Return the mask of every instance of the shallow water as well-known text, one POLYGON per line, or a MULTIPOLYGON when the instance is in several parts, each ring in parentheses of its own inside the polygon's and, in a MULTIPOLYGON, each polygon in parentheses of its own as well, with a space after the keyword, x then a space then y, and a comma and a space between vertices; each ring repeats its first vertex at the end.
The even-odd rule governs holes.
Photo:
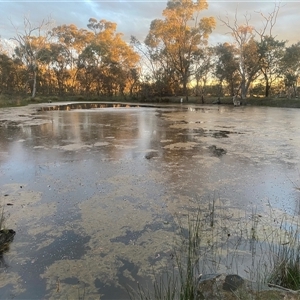
POLYGON ((270 208, 291 214, 299 214, 300 161, 300 111, 296 109, 256 107, 204 106, 177 106, 147 107, 138 105, 121 107, 86 107, 58 106, 48 104, 46 109, 32 109, 17 108, 0 111, 0 199, 5 208, 6 226, 15 230, 16 235, 9 251, 2 256, 0 272, 0 298, 31 299, 51 298, 56 299, 76 298, 95 299, 101 295, 101 299, 127 299, 126 285, 136 288, 138 282, 150 280, 154 270, 161 268, 164 262, 170 260, 174 242, 174 220, 177 214, 184 215, 200 206, 205 206, 217 199, 217 207, 231 213, 232 218, 240 218, 254 211, 264 216, 270 208))

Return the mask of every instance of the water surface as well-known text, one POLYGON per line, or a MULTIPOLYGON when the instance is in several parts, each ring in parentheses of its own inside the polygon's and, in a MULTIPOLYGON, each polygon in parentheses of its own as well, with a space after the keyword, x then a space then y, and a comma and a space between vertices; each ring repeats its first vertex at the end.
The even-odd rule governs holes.
POLYGON ((0 298, 31 299, 51 298, 72 299, 82 297, 93 300, 101 295, 103 299, 127 299, 126 285, 136 288, 137 282, 145 282, 152 277, 153 270, 161 268, 163 263, 170 260, 174 244, 174 223, 177 215, 184 215, 200 206, 205 207, 213 202, 233 218, 243 218, 254 211, 264 217, 270 208, 291 214, 299 214, 299 195, 300 129, 300 111, 296 109, 257 107, 206 106, 189 105, 153 107, 121 105, 73 106, 57 106, 50 104, 47 109, 19 108, 0 111, 0 171, 1 203, 5 207, 6 225, 17 232, 9 251, 3 255, 0 271, 0 298))

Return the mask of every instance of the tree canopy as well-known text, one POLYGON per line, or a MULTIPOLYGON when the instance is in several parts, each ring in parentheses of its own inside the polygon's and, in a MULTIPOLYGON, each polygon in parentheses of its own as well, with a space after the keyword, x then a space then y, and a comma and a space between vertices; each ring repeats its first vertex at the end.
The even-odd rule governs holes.
POLYGON ((216 23, 214 17, 204 17, 199 20, 199 13, 208 7, 206 0, 199 0, 195 2, 191 0, 172 0, 167 3, 167 7, 163 12, 164 20, 159 19, 153 20, 150 26, 150 30, 145 40, 145 44, 152 48, 157 50, 158 60, 160 56, 164 56, 171 67, 179 76, 183 86, 183 92, 188 98, 187 89, 187 85, 192 71, 191 67, 197 54, 207 43, 208 38, 216 23))
POLYGON ((275 4, 273 11, 266 15, 259 13, 262 21, 261 29, 250 24, 250 15, 245 15, 242 24, 238 20, 237 10, 234 19, 227 17, 219 18, 219 22, 229 29, 228 41, 212 46, 208 41, 216 25, 216 18, 201 15, 208 7, 206 0, 170 0, 162 12, 162 18, 153 19, 143 42, 132 36, 130 43, 125 40, 123 34, 117 31, 117 24, 108 20, 91 18, 87 22, 86 28, 79 28, 73 24, 64 24, 55 27, 50 19, 44 19, 38 24, 34 24, 25 16, 22 29, 15 29, 15 35, 11 38, 15 43, 14 52, 5 52, 0 42, 0 92, 5 93, 15 93, 30 94, 33 99, 37 95, 71 95, 136 97, 140 99, 176 95, 187 96, 192 95, 203 98, 208 92, 208 86, 216 86, 208 93, 220 96, 240 94, 245 99, 261 85, 260 93, 267 97, 285 91, 289 96, 297 95, 297 89, 300 73, 300 42, 287 46, 287 41, 278 40, 274 31, 280 6, 275 4))

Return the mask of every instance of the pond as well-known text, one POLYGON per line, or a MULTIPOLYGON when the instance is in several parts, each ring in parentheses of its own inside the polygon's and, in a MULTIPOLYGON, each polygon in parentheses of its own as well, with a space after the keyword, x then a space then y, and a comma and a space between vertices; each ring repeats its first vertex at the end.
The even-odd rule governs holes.
POLYGON ((152 278, 153 270, 158 270, 169 260, 173 250, 176 218, 212 203, 235 219, 242 218, 247 219, 252 212, 259 213, 262 219, 270 209, 293 215, 299 215, 300 157, 300 110, 285 108, 182 105, 156 106, 103 104, 66 104, 32 105, 25 108, 13 108, 0 110, 0 170, 1 204, 4 208, 5 226, 15 230, 16 234, 9 250, 1 256, 0 271, 0 298, 13 299, 40 299, 44 298, 63 299, 97 298, 106 299, 129 299, 126 287, 136 288, 138 283, 145 283, 152 278))

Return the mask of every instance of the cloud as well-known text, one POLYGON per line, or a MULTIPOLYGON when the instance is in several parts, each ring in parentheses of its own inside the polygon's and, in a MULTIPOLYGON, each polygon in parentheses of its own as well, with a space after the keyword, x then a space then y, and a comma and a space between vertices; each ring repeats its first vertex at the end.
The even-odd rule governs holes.
MULTIPOLYGON (((15 33, 12 23, 21 30, 24 15, 28 16, 33 23, 39 23, 43 18, 47 18, 50 14, 55 21, 55 25, 70 24, 74 24, 78 27, 87 29, 88 20, 92 17, 98 20, 105 19, 109 21, 117 23, 117 31, 123 33, 126 40, 129 41, 131 35, 135 36, 140 40, 144 40, 149 30, 150 24, 153 19, 162 18, 162 12, 166 5, 167 1, 149 1, 143 0, 121 1, 99 1, 93 0, 77 1, 54 1, 48 0, 32 1, 20 0, 17 2, 5 0, 0 1, 0 8, 2 16, 0 20, 0 34, 2 38, 11 38, 15 33)), ((209 6, 208 10, 204 11, 200 15, 224 18, 228 16, 229 20, 233 23, 237 11, 238 21, 242 23, 245 14, 251 14, 250 24, 257 27, 262 26, 262 18, 258 12, 269 13, 274 9, 274 3, 272 0, 258 1, 234 1, 218 0, 218 1, 208 1, 209 6)), ((282 3, 277 22, 274 28, 274 34, 281 40, 288 40, 292 43, 298 42, 299 38, 296 29, 300 27, 300 19, 297 15, 300 8, 300 3, 295 1, 282 3)), ((230 40, 230 35, 225 35, 229 28, 225 28, 218 19, 216 29, 211 36, 210 44, 214 44, 230 40)))
MULTIPOLYGON (((274 11, 276 4, 272 1, 267 1, 261 2, 257 1, 241 2, 234 1, 230 2, 224 1, 211 2, 206 14, 214 15, 217 19, 217 25, 216 29, 210 38, 215 41, 221 35, 227 35, 227 41, 230 41, 230 31, 219 19, 225 20, 227 17, 231 25, 233 25, 236 17, 237 17, 238 24, 245 24, 245 15, 249 20, 249 25, 253 26, 258 30, 262 29, 265 23, 262 15, 267 16, 274 11)), ((277 19, 273 29, 272 34, 279 40, 289 41, 289 43, 295 43, 300 40, 296 30, 293 29, 300 27, 300 20, 298 16, 298 12, 300 8, 300 3, 291 1, 292 2, 281 3, 277 19)))

